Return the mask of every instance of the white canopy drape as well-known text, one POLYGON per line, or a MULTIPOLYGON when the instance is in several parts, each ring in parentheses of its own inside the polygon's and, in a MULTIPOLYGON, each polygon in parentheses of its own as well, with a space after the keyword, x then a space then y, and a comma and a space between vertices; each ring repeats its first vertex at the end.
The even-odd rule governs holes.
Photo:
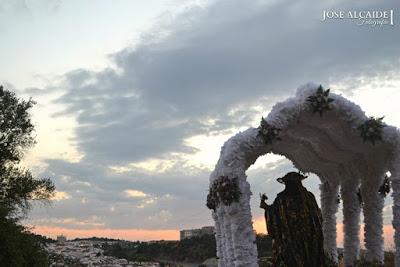
POLYGON ((399 159, 400 141, 398 129, 387 125, 382 129, 382 140, 373 144, 362 139, 358 127, 369 119, 359 106, 339 95, 333 94, 328 95, 334 100, 330 103, 331 109, 321 115, 312 113, 307 99, 317 91, 318 85, 310 83, 299 88, 295 96, 275 105, 266 118, 267 123, 281 130, 279 134, 280 139, 267 144, 259 135, 259 128, 251 128, 232 137, 223 145, 218 163, 210 177, 210 187, 220 176, 226 176, 231 179, 237 178, 241 194, 239 201, 229 205, 219 204, 213 212, 216 227, 217 251, 220 267, 248 267, 257 266, 257 251, 250 207, 250 199, 251 193, 249 184, 246 180, 246 170, 261 156, 267 153, 273 153, 282 155, 291 160, 300 171, 316 173, 321 180, 321 206, 323 218, 324 249, 333 259, 337 259, 336 236, 336 214, 338 207, 336 199, 340 188, 343 203, 344 229, 345 233, 344 244, 344 259, 346 265, 353 263, 358 257, 359 247, 360 211, 363 210, 365 227, 364 234, 367 260, 383 262, 383 227, 382 212, 384 199, 378 192, 386 173, 390 172, 393 191, 393 225, 395 229, 396 259, 396 266, 400 266, 400 163, 399 159), (357 194, 360 187, 364 204, 361 209, 357 194))

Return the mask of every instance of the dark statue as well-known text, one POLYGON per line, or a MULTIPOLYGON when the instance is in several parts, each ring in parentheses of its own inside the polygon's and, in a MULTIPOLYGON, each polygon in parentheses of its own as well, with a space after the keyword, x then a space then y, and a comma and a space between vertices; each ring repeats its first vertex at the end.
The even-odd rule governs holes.
POLYGON ((317 267, 326 266, 323 248, 322 219, 321 212, 313 194, 306 189, 302 184, 302 180, 307 177, 295 172, 290 172, 283 177, 276 180, 285 185, 285 189, 278 194, 272 205, 266 204, 267 197, 265 194, 261 195, 261 200, 260 207, 264 208, 268 234, 273 238, 273 266, 278 267, 317 267))

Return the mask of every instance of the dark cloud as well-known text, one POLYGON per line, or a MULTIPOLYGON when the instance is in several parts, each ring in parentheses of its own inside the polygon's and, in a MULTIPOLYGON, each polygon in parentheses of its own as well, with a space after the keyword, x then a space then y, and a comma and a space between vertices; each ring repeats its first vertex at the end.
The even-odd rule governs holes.
MULTIPOLYGON (((399 67, 399 27, 361 27, 350 21, 339 21, 321 22, 323 9, 339 9, 349 10, 361 8, 361 5, 340 3, 333 6, 328 6, 304 0, 301 4, 285 1, 269 4, 259 2, 247 3, 227 1, 220 1, 204 10, 194 9, 180 15, 169 26, 167 36, 157 40, 145 39, 137 48, 127 48, 113 56, 118 70, 106 69, 98 73, 81 69, 66 74, 66 93, 57 101, 67 105, 66 113, 78 114, 78 121, 82 126, 77 131, 79 145, 86 156, 92 160, 111 161, 135 161, 153 157, 162 157, 171 152, 193 152, 193 149, 184 144, 183 140, 192 135, 205 133, 211 129, 202 124, 210 117, 231 123, 224 126, 243 125, 243 120, 237 123, 226 114, 237 105, 247 103, 249 107, 262 98, 285 96, 301 83, 312 80, 327 84, 331 81, 339 81, 347 77, 369 77, 383 74, 399 67)), ((366 1, 362 3, 362 9, 371 10, 383 7, 375 2, 366 1)), ((385 2, 385 8, 396 8, 395 1, 385 2)), ((255 114, 244 106, 245 118, 255 114)))
POLYGON ((162 173, 152 173, 139 169, 133 169, 123 173, 116 173, 105 167, 79 163, 70 163, 60 160, 48 161, 49 167, 43 175, 51 176, 55 182, 58 190, 69 193, 69 198, 61 201, 54 201, 54 206, 50 209, 36 209, 31 219, 34 223, 43 218, 53 218, 46 225, 80 228, 80 224, 75 225, 69 221, 63 223, 62 220, 73 218, 77 221, 84 221, 95 217, 108 228, 135 228, 154 229, 167 228, 172 229, 183 226, 190 227, 194 225, 201 225, 210 223, 209 212, 205 205, 204 199, 207 193, 209 170, 189 166, 184 162, 177 162, 175 166, 162 173), (142 192, 144 196, 129 196, 125 190, 134 190, 142 192))
MULTIPOLYGON (((229 132, 232 127, 250 126, 254 119, 262 114, 255 106, 263 105, 265 114, 275 101, 293 93, 297 86, 311 80, 324 84, 345 82, 353 85, 368 78, 383 77, 399 71, 400 42, 399 25, 379 27, 359 26, 350 21, 321 21, 323 10, 371 10, 394 9, 397 17, 400 11, 395 0, 383 2, 376 1, 317 3, 313 1, 294 2, 290 1, 258 1, 250 2, 221 0, 203 9, 191 9, 178 16, 166 26, 160 26, 156 33, 146 35, 138 47, 128 47, 112 56, 117 69, 108 68, 98 72, 81 69, 66 73, 62 90, 66 91, 57 101, 67 108, 54 116, 69 115, 77 116, 76 140, 79 149, 85 156, 80 163, 50 160, 48 171, 57 177, 61 175, 71 176, 71 180, 57 180, 59 190, 64 190, 72 194, 75 198, 63 202, 55 216, 78 216, 101 215, 108 225, 115 227, 181 227, 185 225, 198 225, 210 220, 204 202, 208 181, 209 170, 198 170, 193 174, 183 161, 175 165, 167 172, 162 174, 130 172, 118 175, 110 172, 107 166, 115 164, 121 165, 153 158, 169 159, 173 152, 193 153, 197 150, 184 142, 186 138, 200 134, 213 134, 224 131, 229 132), (121 192, 131 187, 164 200, 143 209, 132 207, 141 205, 139 200, 126 199, 121 192), (82 195, 93 201, 92 210, 81 205, 78 211, 74 208, 82 195), (111 205, 123 207, 118 216, 112 217, 107 215, 111 205), (167 221, 154 219, 154 224, 148 222, 158 214, 162 217, 171 214, 167 221), (89 182, 89 187, 82 186, 79 182, 89 182), (156 36, 159 32, 163 33, 162 37, 156 36)), ((251 181, 253 187, 270 192, 276 183, 265 183, 260 172, 251 181)), ((285 165, 278 171, 284 172, 289 168, 285 165)))
MULTIPOLYGON (((175 166, 163 173, 151 173, 136 169, 120 174, 112 172, 106 168, 70 163, 60 160, 50 161, 45 175, 52 176, 59 190, 68 192, 70 198, 59 201, 54 201, 52 207, 36 209, 32 215, 30 221, 36 224, 82 229, 93 227, 101 222, 101 227, 110 228, 173 229, 196 227, 212 223, 208 210, 205 205, 205 199, 207 194, 209 170, 189 166, 183 162, 177 162, 175 166), (128 197, 125 192, 128 188, 142 192, 147 196, 139 197, 128 197)), ((255 216, 260 217, 263 211, 258 208, 258 194, 265 191, 272 200, 283 187, 277 183, 275 179, 293 168, 289 160, 281 160, 274 163, 269 163, 260 168, 249 171, 249 181, 253 189, 252 209, 255 216)), ((310 189, 314 190, 316 185, 312 184, 310 189)))

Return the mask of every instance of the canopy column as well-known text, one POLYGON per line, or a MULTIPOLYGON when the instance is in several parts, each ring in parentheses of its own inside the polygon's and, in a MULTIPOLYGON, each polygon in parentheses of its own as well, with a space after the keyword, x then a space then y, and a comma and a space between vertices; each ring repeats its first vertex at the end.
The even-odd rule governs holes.
POLYGON ((223 240, 225 249, 226 260, 225 260, 227 265, 225 266, 234 266, 234 251, 233 246, 232 231, 232 227, 229 212, 225 206, 221 208, 224 210, 224 223, 225 239, 223 240))
POLYGON ((226 265, 225 261, 224 250, 222 242, 224 239, 224 232, 222 228, 221 230, 221 225, 220 220, 221 220, 218 216, 216 212, 212 212, 212 216, 215 222, 215 230, 216 248, 217 248, 216 255, 218 259, 219 267, 222 267, 226 265))
POLYGON ((218 266, 221 267, 233 266, 233 253, 231 233, 231 225, 227 214, 223 207, 219 207, 216 211, 216 216, 214 216, 216 228, 216 238, 219 238, 219 241, 217 243, 217 257, 219 257, 218 266))
POLYGON ((339 187, 338 183, 330 183, 326 181, 320 185, 321 195, 321 209, 323 221, 322 224, 324 240, 324 250, 327 256, 331 258, 334 262, 338 262, 338 257, 336 239, 337 234, 336 231, 336 214, 338 210, 338 193, 339 187))
POLYGON ((396 267, 400 267, 400 173, 397 171, 392 173, 391 179, 393 192, 392 194, 393 198, 393 205, 392 209, 393 213, 393 221, 392 223, 395 230, 394 240, 396 249, 395 264, 396 267))
POLYGON ((359 180, 357 179, 352 180, 348 178, 341 183, 341 194, 343 202, 343 215, 344 237, 344 262, 345 266, 353 266, 359 255, 359 237, 360 227, 359 223, 360 217, 360 205, 358 196, 359 180))
POLYGON ((250 205, 250 198, 251 194, 250 187, 249 183, 244 179, 240 181, 240 186, 242 194, 240 198, 239 203, 234 203, 229 206, 231 221, 231 226, 234 255, 234 265, 230 266, 241 267, 258 267, 258 258, 255 233, 253 229, 251 212, 250 205))
POLYGON ((383 228, 383 219, 382 214, 384 203, 384 198, 379 192, 379 188, 382 183, 383 179, 383 175, 375 175, 380 178, 372 179, 367 179, 362 183, 361 188, 363 203, 364 225, 364 238, 365 246, 366 250, 365 259, 370 262, 378 262, 383 263, 384 259, 384 251, 383 228))

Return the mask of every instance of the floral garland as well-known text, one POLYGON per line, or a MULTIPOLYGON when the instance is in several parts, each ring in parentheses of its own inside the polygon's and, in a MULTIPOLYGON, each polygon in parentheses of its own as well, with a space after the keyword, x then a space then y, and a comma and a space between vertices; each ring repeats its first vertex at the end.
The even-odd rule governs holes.
POLYGON ((312 109, 313 114, 318 112, 322 117, 324 111, 332 110, 331 109, 330 103, 334 101, 334 99, 333 98, 329 98, 330 89, 324 90, 322 86, 323 85, 320 85, 314 95, 312 95, 307 98, 307 102, 309 102, 312 109))
POLYGON ((219 180, 218 181, 217 191, 220 199, 223 204, 228 205, 229 205, 234 202, 238 202, 241 194, 238 183, 238 178, 229 179, 227 176, 221 176, 219 180))
POLYGON ((364 142, 369 141, 370 141, 374 146, 376 141, 381 141, 382 139, 382 129, 386 126, 383 122, 384 117, 378 118, 370 117, 370 119, 365 122, 357 128, 360 132, 360 136, 362 137, 364 142))
POLYGON ((271 144, 273 140, 277 140, 281 141, 282 140, 279 136, 281 129, 275 127, 271 125, 262 117, 260 125, 258 128, 258 136, 261 136, 266 144, 271 144))
POLYGON ((390 192, 391 188, 391 186, 389 178, 386 174, 383 182, 378 191, 383 197, 386 197, 389 192, 390 192))
POLYGON ((209 190, 207 197, 207 201, 206 205, 209 209, 216 210, 217 206, 221 203, 228 206, 234 202, 238 202, 240 198, 241 194, 238 182, 238 178, 229 179, 227 176, 221 176, 215 180, 209 190))

